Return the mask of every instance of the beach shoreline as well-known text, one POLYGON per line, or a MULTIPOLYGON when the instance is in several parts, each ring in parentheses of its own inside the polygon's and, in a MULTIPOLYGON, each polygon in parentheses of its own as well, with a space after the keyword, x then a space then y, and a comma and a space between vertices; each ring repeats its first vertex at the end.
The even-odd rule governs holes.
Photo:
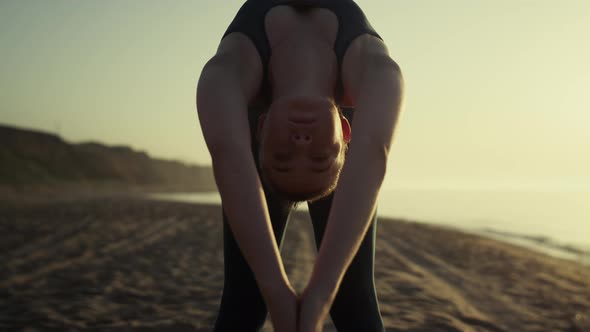
MULTIPOLYGON (((556 257, 571 260, 584 265, 590 266, 590 243, 585 244, 570 242, 563 239, 556 238, 555 234, 547 235, 539 234, 532 231, 528 233, 524 233, 520 230, 505 228, 501 226, 508 226, 504 223, 497 223, 491 220, 484 223, 475 221, 464 220, 460 222, 449 217, 443 219, 439 218, 423 218, 400 215, 389 211, 389 216, 382 208, 378 208, 379 219, 385 220, 409 220, 437 227, 446 227, 469 233, 478 235, 527 248, 556 257)), ((217 192, 190 192, 160 193, 156 192, 143 195, 146 199, 150 199, 171 201, 202 204, 220 204, 221 200, 217 192)), ((306 204, 301 204, 296 211, 307 211, 306 204)), ((395 201, 399 204, 398 200, 395 201)))

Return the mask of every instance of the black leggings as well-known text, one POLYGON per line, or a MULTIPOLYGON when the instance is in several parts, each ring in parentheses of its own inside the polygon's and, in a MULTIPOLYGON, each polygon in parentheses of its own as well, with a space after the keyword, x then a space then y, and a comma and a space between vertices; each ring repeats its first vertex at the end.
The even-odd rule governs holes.
MULTIPOLYGON (((369 229, 353 261, 345 274, 330 312, 334 324, 339 332, 383 332, 384 328, 377 301, 374 279, 374 261, 376 226, 377 218, 374 214, 369 229)), ((258 331, 263 327, 267 314, 267 309, 252 272, 244 258, 232 234, 227 222, 227 218, 224 212, 223 216, 224 238, 224 288, 219 311, 214 330, 215 332, 244 331, 242 332, 258 331)), ((275 200, 267 194, 267 202, 274 232, 278 246, 281 246, 285 229, 288 223, 290 208, 288 204, 275 200)), ((333 194, 326 198, 308 205, 318 248, 321 244, 332 201, 333 194)))

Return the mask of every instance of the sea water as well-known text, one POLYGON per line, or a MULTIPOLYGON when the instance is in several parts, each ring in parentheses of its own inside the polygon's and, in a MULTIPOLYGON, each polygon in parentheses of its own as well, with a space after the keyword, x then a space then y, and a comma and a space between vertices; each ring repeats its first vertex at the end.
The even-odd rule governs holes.
MULTIPOLYGON (((498 190, 403 189, 382 190, 378 202, 378 214, 382 216, 456 227, 462 230, 530 247, 552 255, 588 263, 590 259, 590 191, 553 191, 549 192, 537 191, 498 190)), ((152 198, 199 203, 221 203, 218 192, 204 193, 154 194, 152 198)), ((299 210, 307 210, 306 204, 301 204, 299 210)))

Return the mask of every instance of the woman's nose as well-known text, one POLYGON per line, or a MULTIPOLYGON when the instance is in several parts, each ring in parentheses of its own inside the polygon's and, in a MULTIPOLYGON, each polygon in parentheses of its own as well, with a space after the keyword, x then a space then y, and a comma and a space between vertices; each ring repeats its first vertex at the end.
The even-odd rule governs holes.
POLYGON ((307 134, 295 133, 291 135, 291 139, 293 143, 301 145, 302 144, 307 144, 311 143, 312 139, 311 135, 307 134))

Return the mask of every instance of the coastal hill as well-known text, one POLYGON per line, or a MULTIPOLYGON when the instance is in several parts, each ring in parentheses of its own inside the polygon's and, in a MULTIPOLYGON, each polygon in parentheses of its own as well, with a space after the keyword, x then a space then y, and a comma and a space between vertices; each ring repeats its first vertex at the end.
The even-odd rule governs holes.
POLYGON ((18 188, 34 186, 87 185, 107 185, 119 188, 129 187, 156 190, 185 191, 214 191, 216 188, 211 167, 205 166, 188 165, 178 161, 153 158, 143 151, 137 151, 127 146, 108 146, 95 142, 89 142, 74 144, 65 141, 57 135, 38 131, 17 128, 0 124, 0 186, 18 188))

